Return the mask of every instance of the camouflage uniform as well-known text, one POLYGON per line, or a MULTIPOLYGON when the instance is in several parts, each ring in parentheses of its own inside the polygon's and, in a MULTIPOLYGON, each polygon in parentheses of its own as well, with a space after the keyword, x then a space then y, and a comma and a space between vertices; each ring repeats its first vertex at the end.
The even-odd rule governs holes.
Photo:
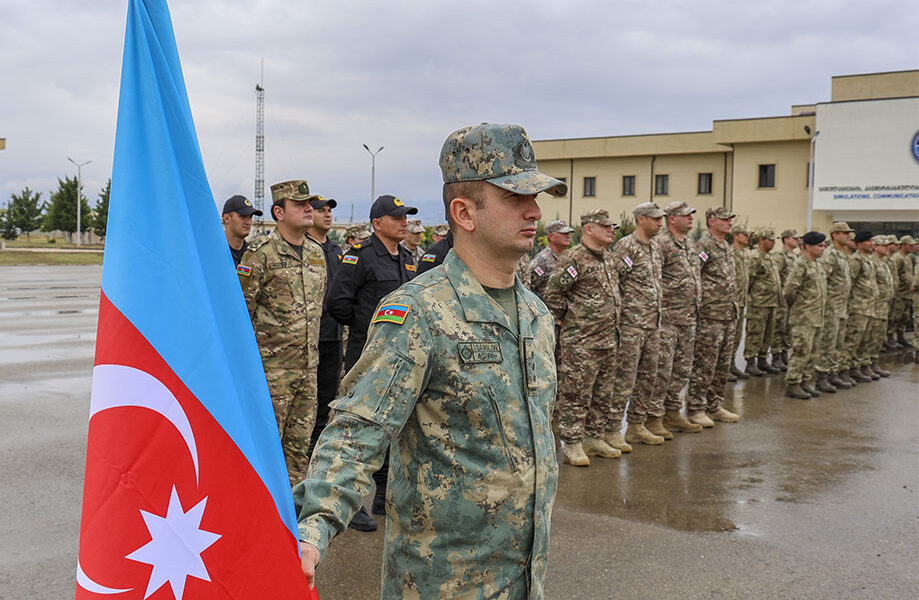
POLYGON ((611 254, 607 251, 596 252, 581 243, 562 254, 552 271, 545 289, 545 302, 562 324, 559 339, 562 358, 559 370, 559 435, 564 442, 578 442, 587 437, 602 438, 607 429, 617 428, 623 417, 625 403, 614 404, 614 381, 620 304, 618 274, 614 267, 611 254))
MULTIPOLYGON (((745 249, 738 249, 732 245, 731 249, 735 265, 735 285, 737 293, 738 314, 735 325, 731 359, 733 364, 734 358, 739 348, 744 332, 744 321, 746 312, 747 300, 747 293, 749 284, 748 263, 748 251, 745 249)), ((740 231, 746 232, 746 229, 741 226, 740 231)))
MULTIPOLYGON (((788 308, 785 304, 781 296, 775 314, 773 336, 770 345, 773 353, 777 353, 791 349, 791 342, 788 324, 788 308)), ((794 252, 787 250, 783 246, 774 256, 780 279, 780 286, 784 287, 791 267, 794 263, 797 256, 794 252)), ((782 233, 782 237, 789 237, 784 234, 795 232, 786 231, 782 233)))
POLYGON ((887 334, 887 329, 890 306, 896 287, 894 279, 889 266, 879 255, 873 254, 872 259, 875 264, 875 276, 877 284, 878 294, 875 304, 875 311, 868 325, 866 352, 866 364, 870 364, 877 360, 887 334))
POLYGON ((810 381, 814 376, 815 355, 824 320, 824 307, 827 297, 827 287, 826 276, 821 265, 802 254, 796 258, 783 289, 784 302, 790 307, 788 321, 791 330, 792 348, 786 379, 786 385, 792 385, 810 381))
POLYGON ((752 254, 748 265, 749 273, 748 288, 749 296, 746 319, 746 337, 744 349, 744 357, 748 363, 761 359, 765 360, 768 354, 770 341, 773 337, 775 312, 780 303, 779 299, 781 294, 779 270, 773 255, 757 249, 752 254))
POLYGON ((848 317, 846 325, 844 352, 845 367, 852 369, 870 365, 870 357, 864 351, 868 344, 868 324, 875 315, 878 292, 876 264, 870 257, 857 251, 849 257, 850 276, 852 281, 848 307, 848 317))
POLYGON ((692 366, 698 308, 700 302, 699 259, 691 239, 685 236, 682 241, 677 240, 669 230, 665 229, 653 239, 660 249, 661 259, 661 315, 660 346, 655 388, 657 394, 663 396, 665 411, 678 411, 682 409, 680 393, 689 380, 692 366))
POLYGON ((547 283, 553 268, 559 259, 559 255, 555 254, 553 250, 547 246, 536 255, 528 264, 526 278, 525 280, 531 290, 543 299, 547 283))
POLYGON ((619 289, 622 302, 613 406, 623 406, 628 402, 627 420, 631 424, 645 423, 649 416, 654 418, 662 417, 664 413, 663 398, 655 398, 654 387, 656 377, 660 338, 661 304, 661 253, 656 243, 645 244, 633 233, 618 240, 612 251, 614 268, 618 274, 619 289))
POLYGON ((519 260, 517 265, 515 274, 522 284, 529 289, 529 279, 527 274, 527 270, 529 263, 529 254, 524 254, 519 260))
POLYGON ((316 419, 318 398, 317 379, 319 329, 327 277, 324 255, 321 245, 306 237, 302 249, 302 258, 275 229, 271 234, 253 242, 242 259, 238 271, 248 309, 254 328, 274 408, 291 484, 302 481, 309 459, 308 454, 311 433, 316 419))
POLYGON ((732 350, 737 316, 739 312, 736 286, 736 270, 733 255, 727 241, 716 241, 707 230, 697 245, 697 255, 701 263, 701 298, 694 350, 694 360, 688 395, 688 409, 690 413, 705 411, 711 414, 718 412, 724 400, 724 391, 730 366, 733 359, 732 350))
POLYGON ((451 251, 441 268, 420 275, 383 300, 383 304, 407 306, 403 324, 374 319, 362 357, 344 379, 333 418, 321 437, 306 480, 294 489, 295 502, 300 508, 299 537, 324 552, 331 537, 342 532, 371 488, 370 474, 382 464, 383 454, 391 443, 381 598, 541 599, 548 552, 549 519, 556 489, 558 469, 550 420, 556 389, 553 318, 536 296, 517 283, 519 332, 499 305, 488 296, 459 257, 451 251))
MULTIPOLYGON (((911 297, 911 290, 914 282, 913 267, 909 255, 900 251, 893 256, 893 260, 896 267, 898 278, 898 285, 895 297, 894 309, 890 319, 893 325, 893 332, 902 338, 904 334, 909 317, 911 297)), ((900 243, 907 243, 906 240, 913 240, 904 236, 900 243)))
POLYGON ((831 245, 818 261, 826 273, 827 287, 827 299, 824 322, 818 349, 815 366, 818 373, 838 373, 849 368, 843 354, 846 324, 848 317, 848 301, 852 283, 849 266, 849 254, 831 245))

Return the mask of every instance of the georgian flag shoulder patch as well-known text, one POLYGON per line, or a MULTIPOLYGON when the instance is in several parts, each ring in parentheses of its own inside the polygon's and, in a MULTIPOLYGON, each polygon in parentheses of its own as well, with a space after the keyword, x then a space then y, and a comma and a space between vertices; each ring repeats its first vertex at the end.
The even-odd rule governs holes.
POLYGON ((703 250, 701 251, 700 251, 698 255, 700 259, 704 262, 705 262, 709 259, 709 255, 703 250))
POLYGON ((544 274, 545 272, 544 271, 541 267, 537 266, 535 267, 534 268, 534 272, 539 276, 545 275, 544 274))
POLYGON ((566 268, 567 273, 573 278, 577 278, 578 274, 578 272, 573 265, 571 265, 566 268))
POLYGON ((632 260, 629 256, 625 256, 624 258, 623 256, 623 262, 629 267, 627 268, 632 268, 634 264, 632 260))

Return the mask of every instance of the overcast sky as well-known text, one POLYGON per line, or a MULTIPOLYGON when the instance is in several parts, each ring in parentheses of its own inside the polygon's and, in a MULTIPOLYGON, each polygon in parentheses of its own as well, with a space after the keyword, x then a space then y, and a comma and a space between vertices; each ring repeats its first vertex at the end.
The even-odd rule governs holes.
MULTIPOLYGON (((371 159, 362 146, 385 147, 377 159, 376 194, 391 193, 420 208, 425 223, 441 222, 439 151, 445 135, 462 126, 484 121, 522 123, 533 139, 709 130, 714 119, 787 115, 791 105, 828 101, 831 76, 919 68, 919 10, 912 1, 817 2, 776 0, 759 3, 716 0, 668 1, 571 0, 489 1, 391 0, 385 3, 260 0, 172 0, 170 8, 194 118, 211 187, 218 205, 235 192, 253 197, 255 153, 255 89, 263 57, 266 94, 266 186, 285 179, 307 178, 313 191, 339 200, 336 220, 364 220, 369 211, 371 159)), ((0 205, 26 185, 47 197, 59 178, 77 171, 67 158, 93 162, 83 169, 85 191, 92 205, 111 171, 127 0, 0 0, 0 137, 6 137, 7 150, 0 151, 0 205)))

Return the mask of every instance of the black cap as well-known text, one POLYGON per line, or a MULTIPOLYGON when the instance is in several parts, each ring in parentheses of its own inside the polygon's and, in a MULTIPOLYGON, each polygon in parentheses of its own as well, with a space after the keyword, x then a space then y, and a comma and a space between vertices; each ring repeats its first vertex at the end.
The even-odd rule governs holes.
POLYGON ((235 195, 226 200, 224 205, 222 214, 226 214, 232 212, 236 212, 242 216, 248 216, 253 215, 262 216, 263 212, 255 208, 248 199, 241 195, 235 195))
POLYGON ((334 199, 327 199, 319 195, 317 198, 310 201, 310 203, 313 209, 319 209, 328 206, 333 209, 337 207, 337 201, 334 199))
POLYGON ((870 240, 873 236, 871 232, 867 230, 860 230, 856 232, 854 240, 857 243, 865 242, 870 240))
POLYGON ((806 233, 802 236, 802 240, 804 244, 810 246, 819 244, 826 240, 826 236, 824 234, 816 231, 811 231, 806 233))
POLYGON ((418 208, 406 206, 399 198, 389 195, 382 195, 376 199, 372 205, 370 212, 370 220, 375 219, 387 215, 395 217, 400 217, 408 214, 412 215, 417 214, 418 208))

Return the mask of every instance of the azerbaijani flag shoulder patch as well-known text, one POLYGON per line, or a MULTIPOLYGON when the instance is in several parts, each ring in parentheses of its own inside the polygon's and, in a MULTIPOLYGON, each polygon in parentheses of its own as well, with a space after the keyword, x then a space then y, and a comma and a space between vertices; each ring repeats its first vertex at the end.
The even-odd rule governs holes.
POLYGON ((354 255, 347 254, 343 256, 341 260, 343 264, 348 264, 353 265, 358 263, 359 257, 354 255))
POLYGON ((410 309, 410 305, 400 304, 394 304, 390 303, 380 307, 378 311, 370 323, 387 322, 394 323, 399 325, 403 324, 410 309))
POLYGON ((249 277, 251 274, 252 268, 248 266, 238 265, 236 269, 237 274, 241 276, 249 277))
POLYGON ((422 262, 435 262, 436 258, 436 254, 430 253, 426 254, 424 254, 421 259, 422 262))

